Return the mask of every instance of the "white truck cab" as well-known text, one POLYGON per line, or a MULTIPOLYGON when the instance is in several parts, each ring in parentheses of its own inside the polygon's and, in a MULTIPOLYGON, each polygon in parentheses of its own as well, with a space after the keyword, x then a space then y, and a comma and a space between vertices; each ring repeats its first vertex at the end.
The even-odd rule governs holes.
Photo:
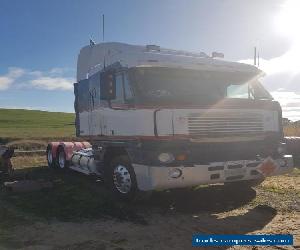
MULTIPOLYGON (((103 43, 82 48, 78 58, 77 81, 74 85, 77 136, 89 141, 93 149, 72 153, 72 150, 61 150, 63 159, 63 168, 68 161, 71 168, 89 174, 103 175, 115 193, 122 198, 132 198, 138 190, 144 191, 194 186, 201 184, 224 183, 235 183, 239 185, 251 185, 262 181, 265 177, 289 172, 292 168, 292 156, 285 154, 283 135, 281 107, 272 97, 260 82, 263 72, 254 66, 217 59, 202 53, 194 53, 164 49, 154 45, 138 46, 119 43, 103 43)), ((51 149, 51 157, 59 159, 59 154, 55 153, 58 147, 54 145, 51 149)))

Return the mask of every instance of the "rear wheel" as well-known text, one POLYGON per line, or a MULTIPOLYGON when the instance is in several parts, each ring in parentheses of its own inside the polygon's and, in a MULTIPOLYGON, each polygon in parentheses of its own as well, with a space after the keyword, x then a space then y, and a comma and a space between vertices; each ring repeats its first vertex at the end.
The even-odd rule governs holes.
POLYGON ((56 166, 55 165, 52 152, 52 146, 50 145, 49 144, 47 148, 46 155, 47 159, 48 167, 52 168, 56 166))
POLYGON ((126 155, 122 155, 116 157, 112 160, 108 169, 107 168, 106 178, 111 189, 114 195, 118 198, 122 200, 131 200, 135 198, 137 191, 137 186, 136 177, 133 169, 127 156, 126 155))
POLYGON ((57 157, 58 162, 58 166, 60 169, 64 169, 68 167, 69 163, 66 158, 66 154, 64 148, 60 146, 59 148, 58 146, 57 157))

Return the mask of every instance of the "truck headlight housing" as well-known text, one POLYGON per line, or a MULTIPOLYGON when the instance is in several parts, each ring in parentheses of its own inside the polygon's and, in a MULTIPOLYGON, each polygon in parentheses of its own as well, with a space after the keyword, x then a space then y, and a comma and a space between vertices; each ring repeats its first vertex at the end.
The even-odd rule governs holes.
POLYGON ((174 161, 175 159, 173 154, 169 153, 162 153, 158 155, 158 160, 162 163, 170 163, 174 161))

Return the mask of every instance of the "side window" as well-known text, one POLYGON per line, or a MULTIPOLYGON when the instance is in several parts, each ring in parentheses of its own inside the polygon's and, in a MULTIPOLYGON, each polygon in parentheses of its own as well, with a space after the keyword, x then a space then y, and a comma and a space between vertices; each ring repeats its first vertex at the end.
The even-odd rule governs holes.
POLYGON ((119 104, 123 104, 124 102, 124 97, 123 82, 123 78, 122 74, 117 74, 116 77, 116 99, 111 101, 113 102, 111 103, 119 104))
POLYGON ((249 92, 249 88, 248 84, 243 84, 239 85, 229 85, 227 88, 227 98, 231 98, 248 99, 253 99, 253 97, 250 91, 249 92))
POLYGON ((133 95, 131 87, 129 84, 128 78, 127 74, 122 75, 124 76, 124 88, 125 96, 125 100, 130 103, 130 101, 131 103, 133 99, 133 95))

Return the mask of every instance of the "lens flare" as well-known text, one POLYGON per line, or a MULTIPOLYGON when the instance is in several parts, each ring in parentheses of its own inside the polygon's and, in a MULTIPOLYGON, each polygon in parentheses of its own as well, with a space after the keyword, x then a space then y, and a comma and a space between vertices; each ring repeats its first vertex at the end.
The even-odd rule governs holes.
POLYGON ((275 17, 275 27, 277 31, 281 34, 289 37, 293 40, 298 40, 299 42, 300 36, 299 28, 300 20, 300 1, 298 0, 288 0, 281 6, 281 10, 279 12, 275 17))

